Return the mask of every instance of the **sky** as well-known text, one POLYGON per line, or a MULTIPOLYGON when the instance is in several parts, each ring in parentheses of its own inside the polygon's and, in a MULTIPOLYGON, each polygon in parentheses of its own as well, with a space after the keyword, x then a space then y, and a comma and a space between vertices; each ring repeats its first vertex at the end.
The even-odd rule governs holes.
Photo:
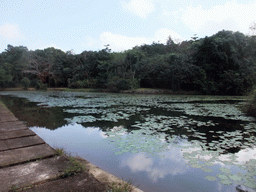
POLYGON ((198 0, 182 0, 176 1, 164 0, 74 0, 0 0, 0 53, 6 49, 8 44, 15 46, 24 45, 30 50, 41 49, 52 47, 65 51, 71 51, 78 54, 86 50, 97 51, 103 49, 109 44, 109 48, 114 52, 118 52, 130 49, 135 46, 139 46, 144 44, 161 43, 165 44, 169 36, 177 43, 185 40, 189 40, 195 35, 200 38, 207 36, 211 36, 221 30, 239 31, 245 34, 249 34, 249 28, 256 19, 256 0, 216 0, 212 1, 198 0))

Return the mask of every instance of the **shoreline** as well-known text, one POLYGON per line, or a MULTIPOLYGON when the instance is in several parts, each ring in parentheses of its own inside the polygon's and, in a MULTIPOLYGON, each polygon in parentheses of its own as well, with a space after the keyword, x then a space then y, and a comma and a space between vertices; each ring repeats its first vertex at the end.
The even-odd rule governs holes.
MULTIPOLYGON (((161 94, 180 95, 199 95, 193 91, 175 91, 167 89, 163 89, 145 88, 140 88, 133 90, 122 90, 118 92, 114 92, 109 90, 110 89, 93 89, 89 88, 81 89, 63 88, 47 88, 47 91, 53 91, 76 92, 88 92, 107 93, 111 93, 130 94, 161 94)), ((41 90, 37 90, 34 88, 29 88, 26 90, 20 87, 16 88, 4 88, 0 89, 0 91, 43 91, 41 90)))

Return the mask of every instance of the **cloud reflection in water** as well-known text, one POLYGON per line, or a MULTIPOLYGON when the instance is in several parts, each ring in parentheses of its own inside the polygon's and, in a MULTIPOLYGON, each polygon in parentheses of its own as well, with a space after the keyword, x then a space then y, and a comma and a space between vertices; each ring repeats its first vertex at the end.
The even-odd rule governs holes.
POLYGON ((169 151, 170 152, 165 152, 163 158, 157 157, 150 157, 145 153, 132 154, 127 158, 122 160, 121 165, 122 167, 126 166, 130 168, 133 173, 139 172, 143 172, 144 171, 148 173, 148 177, 154 182, 157 182, 158 179, 163 178, 167 175, 172 174, 170 175, 175 175, 184 173, 189 167, 186 163, 184 159, 182 158, 182 154, 179 148, 174 148, 169 151))

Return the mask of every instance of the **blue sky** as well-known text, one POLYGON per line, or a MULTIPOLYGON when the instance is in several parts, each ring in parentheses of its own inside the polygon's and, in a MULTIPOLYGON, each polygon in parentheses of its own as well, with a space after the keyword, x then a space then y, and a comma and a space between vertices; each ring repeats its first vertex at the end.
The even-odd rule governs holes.
POLYGON ((177 42, 184 40, 188 40, 195 34, 200 37, 210 36, 223 29, 227 30, 238 31, 248 34, 250 25, 256 21, 256 0, 217 0, 213 1, 193 0, 181 0, 177 1, 161 0, 95 0, 93 1, 87 0, 3 0, 0 3, 0 52, 4 51, 8 44, 16 46, 20 45, 27 46, 29 50, 42 49, 49 47, 54 47, 67 51, 72 50, 77 54, 85 50, 99 50, 103 49, 105 45, 109 44, 112 51, 121 51, 129 49, 137 45, 146 44, 150 44, 154 41, 155 42, 165 43, 169 35, 177 42))

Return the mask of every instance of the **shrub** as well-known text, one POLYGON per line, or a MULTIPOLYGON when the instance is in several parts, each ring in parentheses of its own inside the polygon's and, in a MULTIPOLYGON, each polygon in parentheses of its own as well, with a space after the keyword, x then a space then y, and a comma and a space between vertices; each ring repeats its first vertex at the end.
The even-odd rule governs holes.
POLYGON ((133 79, 129 79, 128 82, 130 89, 132 89, 132 90, 140 88, 139 84, 139 80, 135 78, 133 79))
POLYGON ((38 79, 33 79, 31 80, 30 81, 30 86, 32 87, 36 87, 38 83, 38 79))
POLYGON ((84 81, 78 80, 80 81, 76 81, 74 84, 74 87, 77 88, 83 88, 84 87, 83 82, 84 81))
POLYGON ((36 90, 47 90, 47 85, 42 83, 43 82, 37 82, 36 86, 35 87, 36 90))
POLYGON ((83 79, 85 80, 79 80, 72 84, 71 83, 71 87, 76 88, 91 88, 95 87, 97 83, 97 79, 89 79, 91 80, 87 79, 83 79))
POLYGON ((56 148, 58 149, 55 149, 55 152, 57 156, 61 156, 66 154, 65 153, 64 149, 60 148, 56 148))
POLYGON ((130 90, 131 88, 129 80, 125 79, 115 76, 108 80, 108 83, 106 84, 108 89, 110 89, 110 91, 115 92, 117 92, 121 90, 130 90))
POLYGON ((118 90, 128 90, 132 88, 130 87, 128 81, 125 79, 121 79, 118 81, 117 82, 116 86, 118 90))
POLYGON ((24 88, 24 90, 27 90, 29 85, 30 85, 30 80, 26 77, 24 77, 21 81, 21 83, 24 88))

